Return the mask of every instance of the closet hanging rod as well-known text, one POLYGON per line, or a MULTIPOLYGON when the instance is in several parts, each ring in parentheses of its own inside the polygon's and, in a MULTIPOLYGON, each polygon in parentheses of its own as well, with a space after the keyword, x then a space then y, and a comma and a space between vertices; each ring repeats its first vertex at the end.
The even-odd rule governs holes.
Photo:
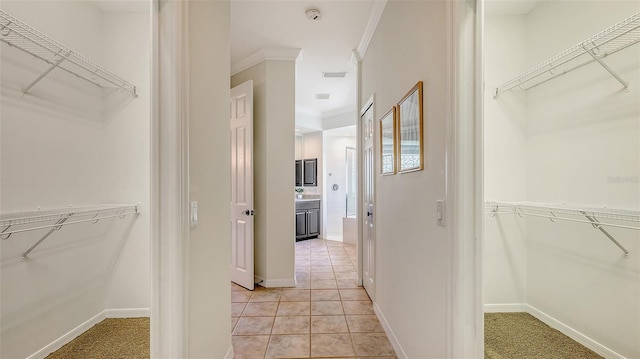
POLYGON ((13 234, 42 229, 49 229, 45 234, 22 254, 22 260, 26 261, 29 254, 54 232, 67 225, 90 222, 94 224, 101 220, 118 217, 123 218, 129 215, 138 215, 138 205, 103 205, 96 207, 81 207, 76 209, 72 208, 61 210, 35 211, 6 214, 0 216, 0 226, 4 227, 0 232, 0 237, 4 240, 10 238, 13 234), (45 222, 56 222, 51 224, 38 225, 32 226, 35 224, 39 224, 45 222), (17 226, 26 228, 11 229, 17 226), (77 220, 70 220, 73 216, 77 220))
POLYGON ((529 216, 545 218, 553 222, 559 220, 583 223, 587 223, 599 230, 627 256, 629 256, 629 251, 608 232, 602 227, 605 226, 635 230, 640 230, 640 227, 622 225, 611 223, 600 222, 597 217, 605 217, 613 220, 637 222, 640 222, 640 211, 621 210, 611 209, 586 209, 564 206, 525 203, 493 202, 487 202, 486 207, 493 216, 500 214, 515 214, 521 216, 529 216), (563 217, 558 216, 557 213, 580 216, 584 216, 587 220, 563 217), (531 213, 535 211, 543 212, 546 214, 531 213))
POLYGON ((625 81, 604 63, 603 59, 610 55, 640 42, 640 13, 637 13, 575 45, 551 58, 541 63, 520 75, 502 84, 496 88, 494 98, 502 93, 513 89, 517 87, 526 90, 530 89, 572 71, 594 62, 598 62, 627 89, 625 81))
MULTIPOLYGON (((594 223, 588 220, 560 217, 556 215, 552 212, 549 214, 539 214, 523 212, 513 211, 490 210, 487 212, 493 215, 506 214, 514 214, 522 216, 528 216, 544 218, 548 219, 554 222, 557 220, 574 222, 579 223, 592 224, 594 223)), ((602 222, 598 222, 599 225, 604 226, 626 229, 635 230, 640 230, 640 227, 631 226, 602 222)))
POLYGON ((102 88, 119 88, 129 92, 137 98, 137 88, 132 84, 51 38, 38 31, 4 11, 0 9, 0 41, 4 42, 11 46, 19 49, 51 65, 45 72, 24 89, 22 93, 26 93, 29 89, 55 68, 63 70, 98 86, 102 88))
POLYGON ((86 207, 70 208, 62 210, 52 210, 23 212, 7 214, 0 216, 0 227, 4 227, 0 234, 0 238, 7 239, 11 234, 56 227, 72 224, 88 222, 97 222, 98 220, 125 216, 139 213, 138 205, 105 205, 96 207, 86 207), (79 219, 71 221, 66 221, 71 216, 79 219), (51 223, 39 225, 40 223, 56 221, 53 225, 51 223), (56 223, 62 219, 66 219, 64 223, 56 223), (19 228, 26 226, 26 228, 19 228))

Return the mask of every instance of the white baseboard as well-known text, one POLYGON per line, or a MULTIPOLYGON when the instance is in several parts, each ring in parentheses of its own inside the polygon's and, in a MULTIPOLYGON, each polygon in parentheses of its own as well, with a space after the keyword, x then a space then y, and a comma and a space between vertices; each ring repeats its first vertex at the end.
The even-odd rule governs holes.
POLYGON ((234 355, 233 345, 231 345, 228 350, 226 354, 224 359, 234 359, 235 353, 234 355))
POLYGON ((109 309, 105 310, 106 318, 129 318, 150 317, 151 312, 150 308, 124 308, 120 309, 109 309))
POLYGON ((89 319, 70 331, 30 356, 26 359, 43 359, 50 354, 60 348, 102 321, 107 318, 125 318, 150 317, 150 308, 124 308, 120 309, 107 309, 89 319))
POLYGON ((536 308, 526 304, 526 312, 530 314, 551 327, 559 331, 579 343, 607 359, 625 359, 625 357, 608 348, 583 334, 565 324, 541 311, 536 308))
POLYGON ((374 311, 386 334, 395 352, 398 359, 408 359, 407 355, 404 351, 398 340, 381 310, 377 304, 373 302, 373 307, 374 311))
POLYGON ((290 287, 296 287, 296 282, 295 278, 287 279, 266 279, 256 275, 254 278, 254 283, 258 284, 263 287, 267 288, 290 287))
POLYGON ((29 359, 43 359, 50 354, 55 351, 59 349, 63 346, 71 341, 92 327, 107 318, 104 310, 103 312, 99 313, 60 337, 35 353, 26 358, 29 359))
POLYGON ((499 304, 484 304, 484 313, 502 313, 523 312, 527 312, 527 305, 524 303, 503 303, 499 304))

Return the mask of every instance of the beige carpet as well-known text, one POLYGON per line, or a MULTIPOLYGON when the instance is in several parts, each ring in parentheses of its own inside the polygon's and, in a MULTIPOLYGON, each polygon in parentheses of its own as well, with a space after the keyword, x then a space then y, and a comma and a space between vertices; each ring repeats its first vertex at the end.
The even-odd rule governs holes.
POLYGON ((55 352, 46 357, 48 359, 83 359, 87 358, 98 359, 137 359, 150 358, 150 335, 149 318, 132 318, 120 319, 108 318, 88 330, 55 352))
POLYGON ((485 313, 485 359, 601 359, 602 357, 527 313, 485 313))

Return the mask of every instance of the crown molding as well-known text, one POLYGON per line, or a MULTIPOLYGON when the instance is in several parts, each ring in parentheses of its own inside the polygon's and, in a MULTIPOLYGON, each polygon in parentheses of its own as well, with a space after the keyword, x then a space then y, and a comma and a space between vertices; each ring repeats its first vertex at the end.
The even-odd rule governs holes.
POLYGON ((328 111, 322 113, 322 116, 323 120, 329 118, 352 113, 356 116, 357 116, 357 110, 355 106, 348 106, 344 107, 328 111))
POLYGON ((283 49, 262 49, 239 61, 231 65, 231 76, 235 75, 238 73, 267 60, 284 61, 298 61, 302 56, 302 49, 298 48, 285 48, 283 49))
POLYGON ((352 61, 359 61, 364 57, 370 42, 381 18, 385 8, 388 0, 377 0, 373 2, 373 6, 366 26, 363 35, 357 48, 352 55, 352 61))

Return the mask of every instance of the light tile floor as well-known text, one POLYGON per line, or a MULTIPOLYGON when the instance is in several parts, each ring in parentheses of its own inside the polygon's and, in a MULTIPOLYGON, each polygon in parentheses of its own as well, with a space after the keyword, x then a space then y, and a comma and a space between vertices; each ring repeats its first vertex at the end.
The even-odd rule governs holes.
POLYGON ((363 288, 357 286, 355 266, 357 259, 355 246, 339 242, 316 239, 296 243, 296 266, 297 288, 266 288, 258 287, 252 292, 232 283, 232 324, 235 359, 314 358, 397 358, 373 310, 372 303, 363 288))

